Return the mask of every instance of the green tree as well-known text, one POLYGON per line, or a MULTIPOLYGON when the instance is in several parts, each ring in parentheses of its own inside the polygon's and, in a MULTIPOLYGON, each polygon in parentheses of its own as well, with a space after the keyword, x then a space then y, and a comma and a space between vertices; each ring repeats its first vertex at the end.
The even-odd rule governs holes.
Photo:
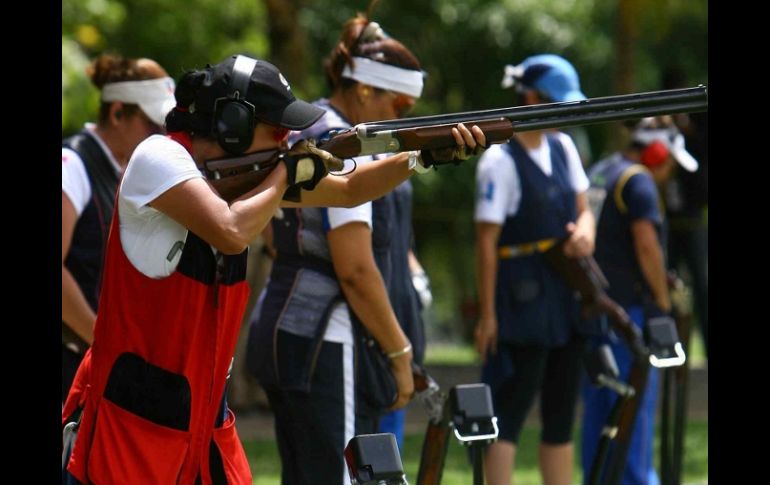
MULTIPOLYGON (((62 77, 85 76, 82 70, 65 62, 65 43, 69 59, 75 56, 73 44, 82 52, 76 56, 91 58, 105 51, 118 53, 128 57, 150 57, 163 65, 172 77, 177 78, 186 70, 202 66, 208 62, 215 62, 233 53, 243 53, 262 58, 267 57, 268 51, 266 11, 263 2, 255 0, 232 0, 225 2, 213 0, 64 0, 62 4, 62 40, 63 50, 62 77)), ((70 108, 90 103, 94 93, 86 94, 80 90, 63 91, 62 109, 69 112, 62 116, 62 134, 73 133, 89 118, 95 116, 95 110, 89 112, 70 108)))

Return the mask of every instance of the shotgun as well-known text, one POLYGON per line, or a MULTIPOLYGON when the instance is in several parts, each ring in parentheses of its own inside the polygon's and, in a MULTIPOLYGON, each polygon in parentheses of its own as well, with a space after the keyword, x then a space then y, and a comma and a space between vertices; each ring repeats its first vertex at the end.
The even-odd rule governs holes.
POLYGON ((446 456, 451 432, 450 419, 446 407, 447 396, 439 387, 437 383, 427 374, 423 368, 413 363, 412 367, 415 387, 415 398, 422 401, 429 419, 422 448, 417 480, 417 485, 440 485, 446 456))
MULTIPOLYGON (((470 126, 476 125, 484 132, 488 144, 503 143, 511 139, 515 132, 530 131, 635 119, 659 115, 708 111, 707 86, 700 85, 696 87, 594 98, 576 101, 474 111, 362 123, 345 130, 334 131, 318 142, 317 147, 341 159, 369 155, 417 150, 433 150, 451 148, 457 146, 450 129, 460 123, 470 126)), ((219 161, 215 165, 208 161, 202 171, 226 200, 231 200, 257 186, 278 163, 281 151, 267 151, 219 161)))
POLYGON ((449 148, 456 145, 450 129, 461 122, 468 126, 477 125, 484 133, 489 144, 508 142, 515 132, 539 130, 642 118, 660 115, 706 111, 708 106, 706 85, 696 87, 635 94, 592 98, 586 100, 495 109, 362 123, 346 130, 334 132, 328 140, 322 140, 318 147, 344 159, 356 156, 405 151, 449 148))
POLYGON ((642 363, 648 363, 649 351, 645 343, 641 331, 636 327, 623 307, 609 297, 605 291, 609 284, 593 256, 574 258, 567 257, 564 252, 565 238, 543 253, 543 257, 549 266, 559 274, 567 286, 579 293, 581 304, 581 316, 585 319, 602 314, 606 314, 615 331, 620 334, 634 355, 635 359, 642 363))

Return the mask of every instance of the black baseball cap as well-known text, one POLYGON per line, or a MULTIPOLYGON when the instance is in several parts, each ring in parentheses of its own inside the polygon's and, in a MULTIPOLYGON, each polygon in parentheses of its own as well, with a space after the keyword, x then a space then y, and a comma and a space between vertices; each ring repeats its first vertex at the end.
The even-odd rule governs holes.
MULTIPOLYGON (((251 75, 245 99, 255 107, 255 115, 257 119, 293 130, 302 130, 312 125, 325 114, 325 110, 296 98, 293 94, 287 80, 273 64, 262 60, 257 60, 251 75)), ((197 94, 194 105, 191 110, 201 114, 213 115, 216 101, 228 95, 235 62, 237 55, 233 55, 215 65, 207 65, 206 70, 207 76, 197 94)))

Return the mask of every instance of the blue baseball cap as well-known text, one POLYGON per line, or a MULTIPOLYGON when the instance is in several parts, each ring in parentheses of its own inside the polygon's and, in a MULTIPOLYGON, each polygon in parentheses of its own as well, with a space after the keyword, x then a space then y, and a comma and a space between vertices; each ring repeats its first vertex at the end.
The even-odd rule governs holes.
POLYGON ((580 89, 578 74, 571 63, 562 57, 552 54, 543 54, 527 58, 519 65, 506 65, 504 77, 501 83, 502 88, 506 88, 516 85, 524 89, 531 89, 540 92, 555 102, 577 101, 587 99, 580 89))

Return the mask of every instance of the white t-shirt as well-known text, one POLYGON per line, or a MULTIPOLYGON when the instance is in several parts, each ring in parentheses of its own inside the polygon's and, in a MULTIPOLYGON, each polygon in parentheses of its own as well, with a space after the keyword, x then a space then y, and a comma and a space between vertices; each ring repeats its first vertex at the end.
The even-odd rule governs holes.
MULTIPOLYGON (((329 224, 329 229, 331 230, 352 222, 365 222, 371 230, 373 225, 372 220, 372 202, 366 202, 363 204, 350 208, 331 207, 321 210, 326 210, 329 224)), ((356 162, 361 164, 361 161, 356 162)))
MULTIPOLYGON (((79 154, 71 149, 62 147, 62 190, 68 197, 75 209, 78 217, 82 214, 92 195, 91 187, 87 172, 83 161, 79 154)), ((123 171, 107 146, 94 131, 96 125, 88 122, 85 126, 88 134, 93 137, 104 153, 118 175, 123 171)))
POLYGON ((118 205, 120 221, 120 234, 123 251, 135 268, 148 277, 159 279, 170 275, 175 270, 181 256, 188 230, 183 226, 165 214, 147 205, 169 189, 182 182, 202 176, 191 156, 182 145, 162 135, 153 135, 139 144, 132 155, 121 183, 118 205))
MULTIPOLYGON (((487 222, 502 225, 507 217, 516 215, 521 203, 521 186, 520 177, 510 154, 502 145, 492 145, 482 156, 477 166, 476 177, 476 201, 474 217, 475 222, 487 222)), ((576 194, 585 192, 589 187, 589 182, 581 162, 576 146, 570 137, 563 133, 557 132, 558 139, 562 144, 566 153, 569 181, 576 194)), ((549 177, 553 173, 549 145, 544 135, 540 147, 526 151, 538 167, 549 177)))
POLYGON ((323 339, 324 341, 344 344, 353 345, 354 341, 352 331, 352 323, 350 319, 350 314, 346 303, 341 302, 336 304, 329 317, 329 321, 323 339))
MULTIPOLYGON (((330 230, 351 222, 365 222, 371 230, 373 226, 372 217, 372 204, 370 200, 360 205, 350 208, 331 207, 326 209, 329 222, 330 230)), ((371 156, 354 157, 354 159, 357 165, 360 165, 371 162, 376 159, 371 156)))

